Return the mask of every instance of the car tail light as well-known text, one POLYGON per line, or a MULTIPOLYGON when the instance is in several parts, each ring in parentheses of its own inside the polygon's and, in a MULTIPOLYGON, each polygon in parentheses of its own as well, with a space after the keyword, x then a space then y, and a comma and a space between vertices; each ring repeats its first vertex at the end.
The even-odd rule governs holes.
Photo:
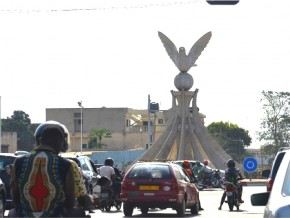
POLYGON ((177 181, 178 180, 172 180, 172 181, 171 185, 173 190, 178 190, 179 185, 177 181))
POLYGON ((267 186, 267 191, 270 192, 271 192, 273 186, 274 180, 270 178, 267 180, 267 184, 266 188, 267 186))

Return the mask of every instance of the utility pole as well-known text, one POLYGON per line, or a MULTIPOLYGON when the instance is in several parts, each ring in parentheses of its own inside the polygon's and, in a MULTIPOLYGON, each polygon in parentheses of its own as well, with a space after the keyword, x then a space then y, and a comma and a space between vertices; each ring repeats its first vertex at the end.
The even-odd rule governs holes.
POLYGON ((151 115, 150 117, 151 112, 150 105, 151 105, 150 94, 148 96, 148 139, 147 150, 151 144, 151 115))

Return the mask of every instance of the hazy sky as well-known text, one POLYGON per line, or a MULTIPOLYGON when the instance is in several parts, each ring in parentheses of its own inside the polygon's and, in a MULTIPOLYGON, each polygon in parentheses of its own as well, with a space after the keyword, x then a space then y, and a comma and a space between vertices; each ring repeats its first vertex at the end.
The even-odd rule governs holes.
POLYGON ((160 103, 160 109, 170 109, 172 100, 170 90, 176 90, 173 80, 179 72, 167 54, 157 34, 159 30, 169 37, 177 47, 184 46, 188 52, 192 46, 205 32, 212 31, 212 37, 208 45, 196 62, 198 66, 190 69, 189 73, 193 76, 194 82, 192 90, 199 89, 197 103, 201 113, 206 114, 206 125, 215 121, 233 122, 249 131, 254 141, 252 145, 257 145, 256 136, 262 116, 260 99, 262 90, 289 91, 290 53, 290 0, 241 0, 236 6, 210 6, 203 0, 91 0, 62 0, 52 1, 0 0, 0 74, 1 118, 11 117, 14 110, 21 110, 28 114, 33 122, 45 122, 45 108, 78 108, 77 102, 82 100, 84 108, 113 107, 126 107, 145 110, 149 93, 152 101, 160 103))

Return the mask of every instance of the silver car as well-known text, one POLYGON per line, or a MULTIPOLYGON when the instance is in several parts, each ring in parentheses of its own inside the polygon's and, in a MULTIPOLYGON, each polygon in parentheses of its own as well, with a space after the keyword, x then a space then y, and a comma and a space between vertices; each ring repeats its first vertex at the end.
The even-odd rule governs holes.
POLYGON ((253 194, 251 197, 251 201, 253 205, 257 206, 261 206, 266 205, 264 213, 264 218, 277 218, 281 217, 285 218, 290 216, 290 206, 289 208, 290 200, 290 150, 287 150, 283 159, 281 163, 275 179, 275 183, 273 184, 272 191, 263 193, 253 194))

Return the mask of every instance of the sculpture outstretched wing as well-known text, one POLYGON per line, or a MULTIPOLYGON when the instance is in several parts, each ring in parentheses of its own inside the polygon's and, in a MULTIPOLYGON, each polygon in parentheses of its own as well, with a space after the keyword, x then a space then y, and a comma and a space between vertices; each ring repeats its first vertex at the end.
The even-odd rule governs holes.
POLYGON ((167 36, 162 33, 158 31, 159 39, 160 37, 161 41, 163 44, 169 56, 177 67, 180 67, 177 65, 179 65, 178 61, 179 57, 179 54, 177 49, 175 45, 167 36))
POLYGON ((205 34, 204 34, 192 47, 189 52, 187 56, 187 62, 188 68, 189 68, 195 65, 195 63, 198 58, 199 57, 211 38, 212 34, 213 33, 209 32, 205 34))

